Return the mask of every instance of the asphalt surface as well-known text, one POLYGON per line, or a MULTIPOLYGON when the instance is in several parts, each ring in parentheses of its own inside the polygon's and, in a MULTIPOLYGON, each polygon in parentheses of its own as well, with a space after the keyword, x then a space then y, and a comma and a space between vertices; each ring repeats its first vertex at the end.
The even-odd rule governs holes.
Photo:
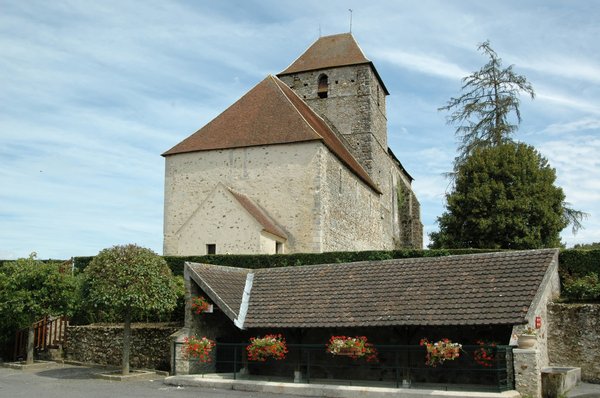
POLYGON ((129 398, 140 397, 148 398, 161 397, 185 398, 189 397, 200 398, 223 398, 227 397, 254 398, 298 398, 298 396, 276 394, 243 392, 228 390, 207 389, 196 387, 176 387, 163 384, 163 377, 158 376, 154 380, 112 381, 94 378, 94 373, 102 372, 101 369, 69 365, 57 364, 48 369, 30 370, 18 370, 0 367, 0 398, 16 398, 20 397, 35 398, 94 398, 117 397, 129 398))

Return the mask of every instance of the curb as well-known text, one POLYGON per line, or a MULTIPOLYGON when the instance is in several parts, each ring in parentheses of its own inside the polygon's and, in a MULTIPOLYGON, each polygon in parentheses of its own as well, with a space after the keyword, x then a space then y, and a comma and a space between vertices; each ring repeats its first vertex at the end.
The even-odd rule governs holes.
POLYGON ((318 384, 288 383, 245 380, 229 380, 203 377, 196 375, 182 375, 180 376, 172 376, 165 378, 164 383, 168 385, 181 386, 193 386, 207 388, 253 392, 258 392, 306 396, 338 398, 384 398, 388 397, 405 398, 446 398, 453 397, 476 398, 521 398, 520 394, 516 391, 510 391, 499 393, 460 391, 446 391, 436 390, 375 387, 347 386, 338 385, 318 384))

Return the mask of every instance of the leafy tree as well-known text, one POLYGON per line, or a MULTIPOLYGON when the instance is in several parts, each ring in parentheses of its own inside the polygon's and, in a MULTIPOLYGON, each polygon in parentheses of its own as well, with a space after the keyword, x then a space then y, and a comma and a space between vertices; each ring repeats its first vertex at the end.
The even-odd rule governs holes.
POLYGON ((541 155, 531 146, 521 143, 507 143, 492 147, 474 149, 473 153, 457 168, 454 191, 446 195, 446 211, 438 220, 440 231, 430 234, 432 248, 485 248, 526 249, 560 246, 559 232, 570 223, 563 210, 565 196, 561 188, 554 185, 556 178, 555 171, 541 155))
POLYGON ((2 319, 2 327, 4 333, 11 332, 24 328, 28 328, 27 363, 33 363, 34 340, 34 331, 33 324, 45 316, 71 315, 77 305, 79 296, 78 281, 71 273, 71 269, 65 269, 58 262, 43 263, 35 259, 37 254, 33 253, 26 259, 19 259, 14 262, 7 262, 0 269, 0 319, 2 319))
POLYGON ((479 44, 478 50, 488 57, 489 61, 479 70, 462 79, 462 88, 463 94, 458 97, 450 99, 445 106, 438 109, 452 112, 447 119, 448 123, 457 126, 455 133, 460 139, 459 154, 455 162, 455 167, 464 162, 467 158, 476 148, 501 145, 512 140, 511 136, 516 130, 521 121, 519 93, 524 92, 533 99, 535 95, 533 88, 526 78, 515 73, 512 65, 505 68, 502 65, 502 60, 491 47, 489 41, 479 44), (512 113, 516 118, 511 120, 512 113))
POLYGON ((122 374, 129 374, 129 358, 131 339, 131 321, 133 317, 138 317, 148 314, 164 313, 173 309, 176 304, 176 288, 169 268, 164 260, 151 250, 130 244, 102 250, 90 263, 84 272, 85 276, 85 283, 86 299, 89 303, 117 316, 124 321, 124 329, 122 355, 122 374))

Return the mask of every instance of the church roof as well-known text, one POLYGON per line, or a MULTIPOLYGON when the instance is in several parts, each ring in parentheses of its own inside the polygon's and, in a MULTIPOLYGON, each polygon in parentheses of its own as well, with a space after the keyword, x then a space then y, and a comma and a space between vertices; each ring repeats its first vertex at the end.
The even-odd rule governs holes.
POLYGON ((216 304, 239 309, 230 319, 235 320, 239 312, 244 313, 243 328, 280 328, 400 326, 511 325, 526 323, 530 311, 536 304, 558 265, 558 249, 535 250, 448 256, 444 257, 400 259, 351 263, 285 267, 250 270, 241 268, 228 269, 224 267, 205 264, 185 263, 192 278, 216 304), (218 298, 210 293, 213 285, 222 287, 218 298), (239 280, 234 284, 229 283, 233 271, 239 280), (251 283, 242 283, 243 274, 251 283), (244 295, 247 305, 241 304, 244 295))
POLYGON ((372 68, 380 83, 386 95, 390 95, 372 62, 366 57, 351 33, 339 34, 321 37, 316 41, 299 57, 289 66, 277 75, 279 76, 302 72, 345 66, 365 64, 369 64, 372 68))
POLYGON ((343 163, 360 179, 378 193, 381 191, 332 130, 311 108, 277 77, 268 76, 241 98, 205 126, 164 153, 163 156, 167 156, 190 152, 303 142, 320 140, 343 163))
POLYGON ((283 229, 277 225, 277 223, 257 204, 249 197, 233 190, 229 188, 228 190, 242 206, 263 228, 263 230, 271 234, 282 238, 287 239, 287 235, 283 229))

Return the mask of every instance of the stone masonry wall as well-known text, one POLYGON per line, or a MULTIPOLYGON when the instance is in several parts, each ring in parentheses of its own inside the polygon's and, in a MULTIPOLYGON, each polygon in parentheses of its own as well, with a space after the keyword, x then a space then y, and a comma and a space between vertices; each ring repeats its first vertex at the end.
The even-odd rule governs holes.
MULTIPOLYGON (((164 228, 164 246, 163 251, 165 255, 182 255, 178 246, 189 248, 197 247, 195 254, 205 254, 205 244, 215 242, 198 242, 190 235, 178 234, 215 188, 220 183, 248 196, 264 209, 288 234, 288 240, 285 244, 285 253, 302 252, 321 252, 316 225, 319 219, 315 177, 319 172, 320 164, 319 151, 323 146, 322 142, 311 142, 197 152, 166 157, 164 228)), ((249 251, 237 250, 233 247, 228 250, 232 254, 245 253, 249 251)), ((217 253, 221 252, 217 246, 217 253)))
POLYGON ((325 156, 325 162, 326 168, 322 191, 323 203, 323 251, 344 251, 351 247, 355 250, 393 250, 393 241, 392 236, 388 231, 384 231, 383 224, 386 220, 382 217, 381 196, 368 187, 352 173, 347 170, 335 156, 325 156))
MULTIPOLYGON (((296 92, 312 109, 335 126, 342 135, 372 133, 382 147, 387 148, 387 127, 385 95, 369 64, 358 65, 325 69, 282 76, 279 78, 296 92), (317 91, 319 77, 324 74, 328 76, 329 88, 327 98, 319 98, 317 91)), ((361 157, 355 155, 360 162, 361 157)))
POLYGON ((388 154, 387 137, 387 125, 385 93, 370 64, 363 64, 303 72, 279 77, 302 98, 317 113, 324 118, 345 143, 357 160, 369 174, 383 194, 379 202, 381 221, 380 233, 384 240, 383 247, 387 248, 402 247, 422 248, 422 225, 420 221, 420 207, 413 193, 410 201, 416 205, 401 209, 407 213, 399 215, 395 192, 400 184, 412 193, 411 182, 409 178, 395 163, 388 154), (320 98, 318 94, 318 80, 323 75, 327 75, 329 83, 327 98, 320 98))
POLYGON ((188 255, 207 254, 206 244, 216 244, 216 254, 233 253, 249 253, 258 254, 263 253, 261 243, 261 232, 263 228, 242 206, 223 184, 219 184, 194 212, 177 234, 177 254, 182 255, 188 255))
POLYGON ((549 324, 548 337, 549 359, 551 365, 580 367, 582 372, 582 380, 600 384, 600 304, 565 304, 553 303, 548 306, 549 324))
MULTIPOLYGON (((82 326, 68 326, 66 332, 65 358, 69 360, 105 365, 121 366, 122 357, 122 347, 123 325, 114 325, 94 324, 82 326)), ((132 324, 132 340, 130 356, 130 364, 131 368, 168 370, 170 359, 170 343, 169 336, 177 331, 181 327, 171 324, 132 324)))

